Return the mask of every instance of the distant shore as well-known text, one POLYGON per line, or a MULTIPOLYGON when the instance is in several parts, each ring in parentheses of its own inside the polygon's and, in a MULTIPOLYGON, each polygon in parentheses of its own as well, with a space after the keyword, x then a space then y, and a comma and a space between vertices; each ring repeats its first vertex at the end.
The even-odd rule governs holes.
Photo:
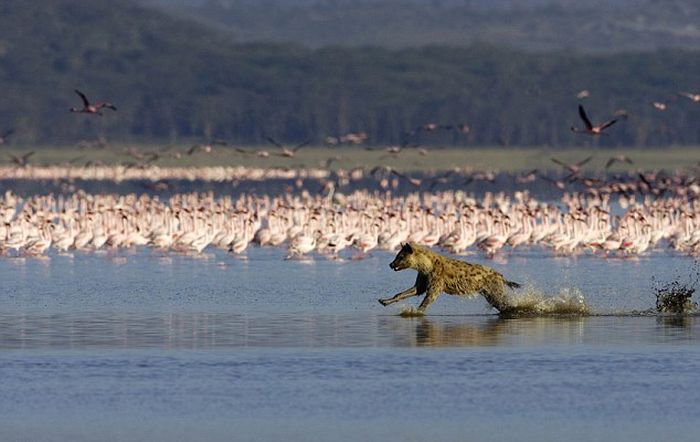
POLYGON ((604 171, 609 158, 614 155, 625 154, 633 160, 634 164, 616 163, 609 168, 611 172, 642 170, 692 171, 700 162, 700 147, 637 148, 601 149, 579 148, 575 149, 535 148, 468 148, 440 147, 404 148, 397 154, 392 154, 380 147, 368 149, 361 147, 307 147, 300 150, 292 158, 280 156, 280 149, 274 146, 266 147, 213 146, 209 153, 199 150, 191 154, 186 153, 193 145, 124 144, 98 148, 27 146, 4 146, 0 151, 0 166, 13 165, 12 156, 19 157, 30 152, 35 152, 27 160, 29 165, 69 165, 79 167, 92 164, 116 165, 123 164, 131 166, 144 164, 166 167, 238 166, 267 168, 325 168, 333 170, 341 168, 388 166, 400 171, 416 171, 449 170, 454 168, 508 172, 521 172, 536 169, 540 171, 555 171, 563 169, 551 161, 552 156, 564 162, 576 162, 593 155, 592 160, 583 167, 584 171, 595 172, 604 171), (270 155, 262 158, 256 154, 264 150, 270 155), (243 149, 247 153, 241 153, 235 149, 243 149))

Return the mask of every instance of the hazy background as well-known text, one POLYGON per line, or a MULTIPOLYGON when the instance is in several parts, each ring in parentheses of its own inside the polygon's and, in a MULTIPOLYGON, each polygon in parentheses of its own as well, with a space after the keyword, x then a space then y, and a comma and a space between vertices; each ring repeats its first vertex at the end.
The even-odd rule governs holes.
POLYGON ((316 48, 330 45, 357 46, 369 45, 390 48, 404 48, 434 44, 463 46, 483 42, 530 50, 571 49, 595 52, 614 52, 624 50, 647 50, 659 48, 697 48, 700 41, 700 3, 688 0, 474 0, 143 0, 143 3, 158 6, 164 11, 177 13, 232 32, 238 41, 260 41, 293 42, 316 48))
POLYGON ((4 0, 0 5, 0 129, 17 129, 8 142, 16 145, 33 144, 68 145, 103 135, 109 142, 192 142, 220 138, 236 144, 261 144, 268 134, 286 143, 309 140, 320 145, 325 137, 356 131, 369 131, 369 144, 382 145, 406 142, 468 146, 574 146, 592 142, 570 133, 569 126, 580 125, 575 106, 582 101, 597 122, 623 110, 630 114, 598 142, 602 147, 700 145, 700 105, 676 94, 681 91, 700 92, 700 3, 689 0, 623 0, 582 2, 570 0, 431 0, 148 0, 115 2, 107 0, 4 0), (67 113, 67 108, 80 104, 72 89, 81 88, 93 100, 112 100, 120 109, 101 118, 67 113), (468 123, 471 133, 407 137, 406 132, 429 121, 446 124, 468 123), (668 104, 662 113, 651 105, 652 100, 668 104), (577 92, 588 89, 590 97, 579 100, 577 92))

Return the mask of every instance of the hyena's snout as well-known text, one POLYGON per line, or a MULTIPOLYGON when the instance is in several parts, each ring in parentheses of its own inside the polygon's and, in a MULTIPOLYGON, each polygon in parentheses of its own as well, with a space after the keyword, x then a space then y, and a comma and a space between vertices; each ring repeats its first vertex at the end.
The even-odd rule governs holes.
POLYGON ((405 263, 404 263, 398 259, 394 259, 389 265, 390 268, 395 271, 399 271, 405 269, 406 267, 405 263))
POLYGON ((395 257, 393 261, 389 264, 390 268, 395 271, 399 271, 410 267, 411 256, 414 252, 412 246, 408 243, 403 244, 401 249, 395 257))

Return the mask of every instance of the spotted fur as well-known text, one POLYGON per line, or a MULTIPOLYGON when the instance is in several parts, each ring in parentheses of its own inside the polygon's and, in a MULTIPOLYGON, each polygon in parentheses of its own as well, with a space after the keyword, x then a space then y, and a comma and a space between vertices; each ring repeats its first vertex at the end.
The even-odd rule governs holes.
POLYGON ((424 313, 428 307, 442 292, 453 295, 470 296, 483 295, 492 306, 502 312, 509 310, 505 292, 506 286, 513 288, 521 287, 519 284, 506 280, 503 275, 490 268, 482 265, 470 263, 442 256, 414 243, 406 243, 389 266, 394 270, 398 271, 410 268, 416 270, 418 274, 415 285, 409 289, 390 298, 378 300, 383 305, 388 305, 410 297, 427 293, 418 309, 418 313, 424 313))

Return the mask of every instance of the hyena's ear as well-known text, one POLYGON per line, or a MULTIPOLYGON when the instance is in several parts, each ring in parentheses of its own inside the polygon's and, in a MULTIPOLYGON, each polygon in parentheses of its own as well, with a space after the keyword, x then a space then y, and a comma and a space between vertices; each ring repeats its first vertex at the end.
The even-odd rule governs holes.
POLYGON ((404 251, 409 254, 413 253, 413 247, 409 244, 411 243, 404 243, 402 246, 402 251, 404 251))

